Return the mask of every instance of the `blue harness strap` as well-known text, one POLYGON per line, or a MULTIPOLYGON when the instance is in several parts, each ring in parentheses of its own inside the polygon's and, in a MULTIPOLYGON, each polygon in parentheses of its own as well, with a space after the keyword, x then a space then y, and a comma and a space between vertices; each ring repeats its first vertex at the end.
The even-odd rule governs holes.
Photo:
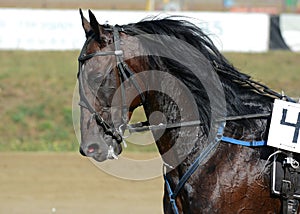
POLYGON ((179 213, 175 199, 177 197, 174 197, 174 192, 173 192, 169 182, 167 178, 167 176, 168 175, 164 174, 164 178, 166 185, 168 193, 171 206, 172 209, 174 214, 179 214, 179 213))
POLYGON ((267 142, 262 140, 263 141, 246 141, 238 140, 233 138, 222 136, 222 137, 221 141, 234 144, 239 145, 251 147, 251 146, 255 147, 260 146, 266 146, 267 144, 267 142))
MULTIPOLYGON (((166 184, 170 202, 172 207, 173 212, 174 214, 178 214, 179 212, 175 200, 180 191, 189 178, 208 156, 217 146, 221 140, 223 135, 224 128, 226 123, 222 122, 218 129, 217 134, 213 142, 208 145, 201 153, 181 178, 173 191, 167 178, 167 176, 165 172, 164 173, 164 179, 166 184)), ((166 163, 164 166, 167 167, 166 163)))
MULTIPOLYGON (((207 146, 196 159, 186 172, 181 178, 173 191, 171 187, 171 186, 164 169, 164 176, 163 176, 165 181, 171 206, 174 214, 179 214, 178 208, 175 200, 181 190, 189 178, 215 148, 216 148, 220 141, 234 144, 239 145, 251 147, 264 146, 268 144, 264 141, 245 141, 239 140, 232 138, 223 136, 224 129, 226 124, 226 122, 222 122, 219 127, 215 138, 214 141, 207 146)), ((169 166, 166 164, 164 164, 164 168, 165 167, 169 166)))

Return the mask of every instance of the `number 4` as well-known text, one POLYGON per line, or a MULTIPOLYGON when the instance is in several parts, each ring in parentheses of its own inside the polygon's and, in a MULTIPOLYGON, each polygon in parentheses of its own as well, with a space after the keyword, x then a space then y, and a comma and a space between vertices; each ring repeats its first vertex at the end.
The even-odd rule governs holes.
POLYGON ((294 131, 293 141, 291 142, 296 143, 297 143, 299 135, 300 123, 300 111, 298 115, 297 123, 294 124, 289 122, 286 122, 287 110, 288 109, 283 109, 282 116, 282 118, 280 122, 281 125, 285 125, 293 127, 295 127, 295 133, 294 131))

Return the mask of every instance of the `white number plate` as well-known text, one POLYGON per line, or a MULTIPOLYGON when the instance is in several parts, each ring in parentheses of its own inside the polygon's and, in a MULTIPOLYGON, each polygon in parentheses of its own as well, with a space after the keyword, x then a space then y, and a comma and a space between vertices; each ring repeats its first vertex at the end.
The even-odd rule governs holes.
POLYGON ((293 103, 285 101, 279 100, 275 100, 274 104, 268 139, 268 145, 274 147, 294 152, 300 153, 300 138, 299 134, 300 124, 300 103, 293 103))

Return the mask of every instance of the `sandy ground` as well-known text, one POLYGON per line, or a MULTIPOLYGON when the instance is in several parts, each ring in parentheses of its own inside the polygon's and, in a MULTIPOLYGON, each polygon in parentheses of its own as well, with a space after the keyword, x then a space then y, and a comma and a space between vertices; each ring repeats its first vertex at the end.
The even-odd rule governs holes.
POLYGON ((60 214, 83 214, 87 213, 92 214, 117 214, 121 213, 132 214, 141 213, 145 214, 150 213, 162 213, 162 194, 163 186, 162 177, 145 181, 133 181, 120 179, 107 174, 103 172, 92 164, 92 162, 76 153, 0 153, 0 214, 49 214, 53 213, 60 214))

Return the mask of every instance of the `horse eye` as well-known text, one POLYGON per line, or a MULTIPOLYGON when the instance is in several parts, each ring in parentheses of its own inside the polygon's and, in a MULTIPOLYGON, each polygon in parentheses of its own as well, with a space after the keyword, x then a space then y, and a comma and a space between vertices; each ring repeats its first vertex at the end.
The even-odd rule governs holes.
POLYGON ((89 83, 92 84, 100 84, 103 80, 103 75, 97 74, 93 74, 89 75, 89 83))
POLYGON ((101 83, 103 79, 102 77, 96 77, 93 81, 96 83, 101 83))

